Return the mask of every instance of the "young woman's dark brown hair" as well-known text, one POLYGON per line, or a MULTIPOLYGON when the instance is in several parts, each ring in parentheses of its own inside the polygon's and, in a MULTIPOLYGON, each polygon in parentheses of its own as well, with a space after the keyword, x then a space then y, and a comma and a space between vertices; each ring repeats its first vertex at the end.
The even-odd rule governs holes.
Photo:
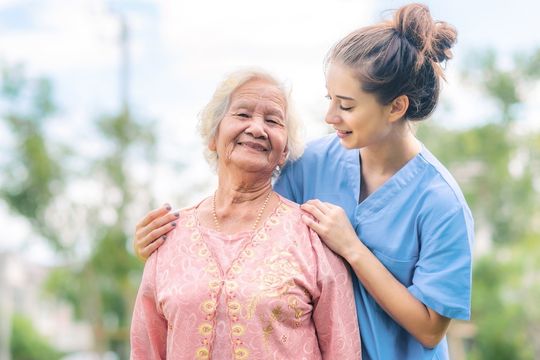
POLYGON ((404 118, 412 121, 423 120, 433 112, 438 101, 441 78, 444 78, 441 64, 452 57, 451 49, 456 41, 457 33, 454 27, 445 22, 433 20, 427 7, 421 4, 411 4, 397 10, 392 20, 356 30, 337 43, 328 54, 326 63, 339 62, 353 69, 362 85, 362 90, 375 95, 381 104, 386 105, 400 95, 406 95, 409 100, 409 107, 404 118))

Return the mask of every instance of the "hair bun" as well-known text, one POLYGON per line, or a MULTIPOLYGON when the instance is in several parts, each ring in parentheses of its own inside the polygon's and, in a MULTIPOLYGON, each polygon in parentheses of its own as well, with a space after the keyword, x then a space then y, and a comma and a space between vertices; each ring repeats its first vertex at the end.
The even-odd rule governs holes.
POLYGON ((451 48, 456 41, 457 36, 457 32, 454 27, 445 22, 438 21, 434 22, 428 7, 422 4, 409 4, 397 10, 394 17, 393 24, 396 31, 414 47, 419 51, 420 57, 418 60, 420 64, 424 62, 424 58, 428 58, 433 61, 440 62, 444 61, 452 57, 451 48))
POLYGON ((455 28, 451 25, 445 22, 439 21, 435 23, 434 30, 430 54, 433 60, 437 62, 442 62, 452 58, 452 54, 451 49, 456 42, 457 38, 457 32, 455 28))

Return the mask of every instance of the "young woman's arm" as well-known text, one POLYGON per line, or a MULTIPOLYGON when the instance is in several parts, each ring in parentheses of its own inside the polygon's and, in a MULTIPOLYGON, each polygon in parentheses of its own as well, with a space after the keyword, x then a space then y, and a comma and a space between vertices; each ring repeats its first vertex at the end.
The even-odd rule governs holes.
POLYGON ((304 210, 312 215, 316 220, 304 215, 303 220, 311 227, 332 250, 344 258, 351 266, 359 280, 379 305, 398 323, 420 342, 424 346, 430 348, 435 347, 445 335, 451 320, 439 314, 425 305, 411 294, 406 287, 395 278, 376 257, 358 238, 344 210, 338 206, 316 200, 311 200, 301 206, 304 210))

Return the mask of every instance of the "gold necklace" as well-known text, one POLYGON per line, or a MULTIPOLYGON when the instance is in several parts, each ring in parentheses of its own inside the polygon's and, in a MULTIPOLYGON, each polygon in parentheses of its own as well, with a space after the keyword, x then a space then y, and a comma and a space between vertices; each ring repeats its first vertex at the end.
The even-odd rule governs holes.
MULTIPOLYGON (((263 213, 266 208, 269 201, 270 196, 272 193, 272 189, 267 195, 262 206, 259 210, 255 221, 252 227, 251 231, 253 232, 256 230, 259 223, 261 219, 263 213)), ((216 203, 215 205, 216 192, 215 192, 212 198, 212 214, 215 228, 220 232, 221 232, 221 226, 216 213, 216 203)))

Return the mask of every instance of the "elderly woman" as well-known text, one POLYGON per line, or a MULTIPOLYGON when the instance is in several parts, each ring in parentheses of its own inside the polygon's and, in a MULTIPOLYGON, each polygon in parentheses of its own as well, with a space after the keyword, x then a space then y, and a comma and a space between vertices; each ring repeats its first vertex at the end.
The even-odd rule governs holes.
POLYGON ((218 87, 212 99, 201 114, 200 132, 207 145, 206 158, 218 173, 218 187, 212 196, 176 214, 175 228, 161 247, 151 255, 146 263, 134 310, 131 332, 132 359, 194 358, 199 359, 356 359, 361 358, 359 333, 350 276, 342 261, 321 243, 317 235, 301 221, 302 213, 298 206, 273 192, 271 182, 273 174, 289 159, 297 158, 301 151, 297 122, 291 114, 287 92, 273 77, 261 71, 244 71, 232 74, 218 87))

